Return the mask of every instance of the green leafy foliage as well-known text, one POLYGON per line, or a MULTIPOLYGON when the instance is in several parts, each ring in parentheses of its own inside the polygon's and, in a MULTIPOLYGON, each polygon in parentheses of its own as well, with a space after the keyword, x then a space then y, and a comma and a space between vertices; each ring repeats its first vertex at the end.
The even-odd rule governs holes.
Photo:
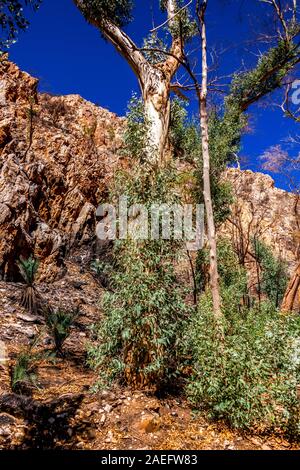
POLYGON ((249 71, 237 74, 232 81, 230 94, 226 101, 228 107, 237 106, 243 111, 247 109, 250 105, 269 93, 281 86, 284 78, 295 65, 298 61, 299 55, 299 45, 295 44, 291 41, 280 40, 278 45, 270 49, 264 54, 260 58, 256 67, 249 71))
POLYGON ((2 36, 0 40, 0 52, 6 49, 16 41, 19 29, 20 30, 24 31, 29 25, 28 21, 24 15, 24 7, 28 6, 32 6, 36 10, 40 6, 41 0, 2 0, 0 3, 0 26, 2 30, 2 36))
MULTIPOLYGON (((169 22, 167 27, 173 37, 182 37, 186 41, 187 41, 194 37, 197 31, 197 26, 196 22, 193 18, 191 12, 189 8, 185 8, 180 11, 179 10, 186 5, 185 0, 176 0, 176 12, 178 12, 175 17, 173 21, 169 22)), ((162 11, 166 11, 167 7, 167 0, 160 0, 160 7, 162 11)))
POLYGON ((22 351, 17 357, 16 362, 12 370, 11 384, 13 392, 19 393, 23 392, 25 388, 27 388, 36 385, 35 360, 35 356, 29 351, 22 351))
MULTIPOLYGON (((184 294, 174 272, 174 262, 182 245, 176 240, 137 240, 130 238, 115 242, 113 256, 114 269, 101 267, 110 274, 110 291, 104 296, 103 303, 104 317, 99 325, 95 326, 94 331, 97 341, 97 347, 91 347, 89 356, 90 362, 99 372, 99 386, 104 386, 115 379, 137 386, 147 386, 158 387, 176 374, 178 361, 178 352, 187 314, 187 307, 184 301, 184 294)), ((116 180, 116 192, 111 194, 112 202, 119 194, 128 195, 128 205, 141 203, 150 211, 151 204, 167 203, 171 204, 177 201, 177 197, 173 190, 176 184, 176 172, 170 167, 154 171, 140 158, 142 153, 135 158, 139 158, 138 163, 134 162, 129 170, 119 174, 116 180)), ((132 154, 131 146, 133 141, 143 135, 144 127, 139 107, 129 117, 129 122, 138 123, 137 130, 138 136, 134 135, 134 127, 130 128, 132 138, 128 140, 130 147, 126 150, 132 154)))
POLYGON ((128 156, 136 160, 144 161, 144 150, 146 146, 147 142, 147 125, 144 110, 144 106, 142 100, 134 93, 128 105, 128 111, 126 117, 127 118, 126 127, 124 134, 124 148, 123 152, 128 156))
POLYGON ((212 177, 211 186, 212 193, 213 199, 213 204, 215 216, 215 223, 218 228, 226 219, 230 215, 231 211, 231 207, 230 207, 234 200, 233 195, 231 183, 226 181, 222 181, 219 177, 212 177))
POLYGON ((240 148, 241 133, 247 122, 245 118, 236 106, 232 105, 231 107, 226 107, 223 115, 218 113, 214 110, 211 111, 209 117, 209 137, 210 153, 213 167, 212 170, 212 174, 217 177, 226 167, 226 166, 236 162, 237 159, 236 154, 239 152, 240 148))
POLYGON ((34 283, 39 264, 38 260, 34 259, 32 255, 31 254, 29 258, 20 257, 19 261, 17 261, 17 265, 19 269, 21 275, 26 283, 31 286, 34 283))
POLYGON ((300 325, 299 316, 284 317, 275 310, 271 304, 262 304, 261 311, 255 310, 245 311, 243 315, 238 315, 231 310, 225 311, 225 342, 221 347, 216 338, 216 327, 213 316, 211 300, 203 295, 198 311, 193 314, 187 334, 188 351, 193 355, 194 373, 187 383, 187 394, 192 404, 199 410, 208 414, 210 418, 224 421, 236 428, 279 431, 285 431, 295 438, 300 436, 300 413, 298 394, 298 388, 300 376, 300 325))
POLYGON ((43 351, 41 352, 34 350, 38 343, 40 336, 38 334, 27 348, 20 351, 16 358, 15 362, 11 370, 11 387, 14 392, 23 394, 31 393, 33 387, 37 387, 37 381, 36 366, 38 361, 49 357, 43 351))
MULTIPOLYGON (((220 238, 217 244, 218 266, 220 280, 220 284, 223 300, 223 305, 227 311, 228 310, 239 312, 241 308, 241 301, 247 290, 247 277, 246 270, 241 266, 229 240, 220 238)), ((197 280, 199 292, 204 292, 208 282, 209 258, 209 251, 207 248, 199 251, 197 259, 197 280)))
POLYGON ((49 332, 53 339, 55 345, 55 349, 58 354, 62 354, 63 345, 66 340, 71 333, 71 329, 75 321, 79 314, 79 310, 65 311, 64 309, 60 308, 56 310, 49 308, 46 314, 46 322, 49 332))
POLYGON ((127 24, 131 21, 132 17, 131 15, 133 7, 133 2, 130 0, 86 0, 82 1, 77 1, 77 5, 85 17, 88 22, 92 23, 96 23, 100 25, 106 20, 108 19, 114 23, 118 26, 123 26, 127 24))
POLYGON ((171 144, 174 150, 174 157, 193 163, 198 159, 201 154, 201 145, 199 125, 198 126, 195 118, 189 119, 186 104, 184 101, 178 98, 174 98, 171 102, 171 109, 170 132, 169 130, 171 144))
POLYGON ((274 256, 271 249, 267 245, 257 238, 253 238, 252 244, 255 255, 262 272, 261 281, 261 292, 266 294, 276 307, 279 307, 283 298, 287 286, 288 278, 286 263, 274 256))
POLYGON ((180 288, 170 262, 170 254, 166 257, 166 247, 162 247, 159 242, 150 242, 139 244, 134 241, 123 243, 116 249, 115 254, 119 262, 118 270, 114 272, 111 281, 114 291, 106 293, 103 303, 104 318, 95 330, 99 346, 90 350, 90 363, 99 370, 100 380, 100 385, 104 385, 115 378, 132 383, 143 385, 143 382, 151 381, 154 386, 167 379, 176 369, 176 353, 183 329, 186 307, 180 294, 180 288))
POLYGON ((164 52, 158 52, 161 51, 167 51, 168 49, 167 45, 164 40, 160 38, 156 32, 152 32, 144 39, 143 48, 144 49, 153 49, 151 50, 145 50, 143 53, 147 60, 152 64, 156 64, 162 62, 164 62, 166 58, 166 54, 162 53, 164 52))
POLYGON ((21 305, 27 310, 31 313, 37 314, 40 307, 41 299, 36 289, 35 284, 35 279, 37 271, 38 271, 39 261, 33 258, 32 254, 28 259, 21 257, 19 261, 16 262, 21 275, 27 285, 23 289, 21 300, 21 305))
POLYGON ((31 256, 27 259, 23 257, 20 257, 20 260, 16 262, 20 272, 20 273, 28 286, 32 286, 34 283, 39 264, 38 260, 34 259, 32 255, 29 255, 31 256))
POLYGON ((44 360, 53 360, 53 356, 47 352, 36 348, 40 338, 40 334, 37 334, 27 348, 21 350, 17 356, 11 371, 11 385, 13 392, 23 394, 31 394, 33 388, 38 388, 37 379, 37 366, 39 361, 44 360))
POLYGON ((247 291, 247 274, 245 268, 240 265, 238 258, 232 247, 230 241, 226 239, 219 239, 217 246, 217 250, 219 265, 218 266, 221 284, 221 288, 223 300, 223 304, 226 310, 229 310, 239 312, 241 308, 241 300, 247 291))
MULTIPOLYGON (((103 386, 115 379, 141 386, 151 383, 155 388, 166 382, 176 372, 178 348, 186 319, 187 308, 183 300, 183 292, 174 272, 173 264, 180 247, 177 241, 151 240, 133 240, 129 239, 115 243, 113 256, 115 269, 105 268, 105 272, 110 272, 110 292, 107 292, 103 300, 104 317, 94 330, 99 346, 90 349, 90 362, 99 372, 99 385, 103 386)), ((143 203, 149 209, 152 202, 159 203, 170 199, 170 186, 173 179, 173 171, 166 169, 155 175, 155 179, 143 164, 128 173, 119 175, 117 189, 128 196, 128 203, 143 203)))

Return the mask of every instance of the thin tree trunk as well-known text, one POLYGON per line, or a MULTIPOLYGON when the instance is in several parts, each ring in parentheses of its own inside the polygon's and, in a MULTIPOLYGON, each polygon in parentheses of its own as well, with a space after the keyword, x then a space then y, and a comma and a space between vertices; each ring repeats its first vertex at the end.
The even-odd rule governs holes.
POLYGON ((197 295, 198 293, 197 283, 195 270, 194 267, 192 258, 189 250, 187 250, 187 254, 191 269, 192 276, 193 280, 193 290, 194 304, 197 305, 198 297, 197 295))
POLYGON ((297 301, 297 299, 300 304, 300 262, 292 278, 289 283, 284 296, 281 307, 281 311, 286 313, 291 312, 295 310, 297 301))
MULTIPOLYGON (((295 272, 289 282, 284 295, 281 306, 281 311, 286 313, 294 311, 297 307, 300 312, 300 260, 298 266, 297 265, 295 272)), ((295 195, 294 213, 298 230, 300 230, 300 223, 299 218, 298 205, 300 201, 300 195, 298 190, 295 195)), ((298 261, 300 257, 300 242, 296 249, 296 254, 298 261)))
MULTIPOLYGON (((208 239, 210 251, 210 284, 213 302, 213 309, 215 317, 219 323, 222 318, 221 301, 218 269, 217 254, 216 235, 214 217, 211 193, 210 174, 210 164, 209 141, 208 123, 207 100, 207 78, 208 74, 207 57, 207 43, 205 19, 205 11, 207 2, 205 0, 199 13, 199 17, 201 24, 202 54, 202 86, 200 94, 200 113, 201 127, 202 145, 203 167, 204 199, 206 213, 207 223, 208 239)), ((221 333, 223 339, 224 337, 224 333, 221 327, 221 333)))
POLYGON ((259 311, 261 310, 261 288, 260 269, 260 256, 259 251, 257 247, 257 239, 255 234, 254 242, 255 241, 254 246, 255 244, 255 265, 257 280, 257 288, 259 311))

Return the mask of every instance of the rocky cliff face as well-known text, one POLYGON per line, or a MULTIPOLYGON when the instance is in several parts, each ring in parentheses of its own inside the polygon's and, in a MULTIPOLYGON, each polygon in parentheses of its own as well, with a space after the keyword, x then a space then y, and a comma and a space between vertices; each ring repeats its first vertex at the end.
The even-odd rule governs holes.
POLYGON ((232 213, 228 220, 222 229, 233 241, 237 245, 242 244, 241 239, 243 239, 244 247, 239 248, 246 250, 250 239, 255 236, 264 241, 267 245, 273 249, 275 255, 286 261, 289 271, 292 272, 299 262, 300 234, 300 200, 293 194, 274 187, 274 181, 269 175, 253 172, 249 170, 243 171, 234 169, 230 169, 225 172, 224 178, 231 183, 234 197, 234 202, 232 206, 232 213))
MULTIPOLYGON (((40 279, 50 281, 63 274, 67 254, 77 247, 86 244, 92 247, 95 242, 95 212, 98 205, 106 199, 109 184, 116 168, 123 163, 118 151, 122 144, 122 131, 124 127, 124 120, 76 95, 64 96, 53 96, 37 93, 38 80, 19 70, 17 66, 7 60, 0 63, 0 276, 5 280, 19 281, 15 261, 22 255, 26 257, 31 253, 41 260, 40 279)), ((231 220, 221 230, 237 242, 241 234, 245 239, 256 234, 274 248, 275 252, 288 262, 290 270, 294 270, 299 254, 299 206, 294 195, 275 188, 273 180, 268 175, 231 169, 223 176, 233 184, 235 199, 231 220)))
POLYGON ((63 272, 65 255, 76 246, 94 240, 95 214, 96 207, 106 196, 108 183, 119 161, 116 150, 120 147, 123 120, 111 113, 75 95, 59 97, 36 93, 38 81, 20 70, 14 64, 3 60, 0 65, 0 276, 6 280, 17 280, 18 276, 15 264, 20 255, 27 256, 32 253, 41 260, 40 277, 50 280, 63 272))
POLYGON ((298 196, 274 187, 274 181, 270 176, 260 173, 255 173, 249 170, 245 171, 230 169, 224 174, 224 179, 230 182, 232 186, 234 197, 230 216, 221 229, 221 233, 230 238, 241 263, 246 267, 248 274, 248 284, 250 292, 255 296, 259 295, 258 290, 260 273, 252 241, 255 238, 263 242, 272 249, 274 255, 285 263, 288 273, 291 279, 290 284, 291 293, 288 300, 285 296, 282 308, 287 311, 300 309, 299 273, 300 251, 300 201, 298 196))

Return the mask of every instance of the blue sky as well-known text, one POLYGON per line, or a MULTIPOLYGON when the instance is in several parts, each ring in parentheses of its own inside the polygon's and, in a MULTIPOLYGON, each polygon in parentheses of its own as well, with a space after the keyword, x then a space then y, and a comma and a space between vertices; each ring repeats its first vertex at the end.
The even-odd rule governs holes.
MULTIPOLYGON (((102 39, 98 31, 86 23, 84 19, 71 0, 45 0, 37 13, 29 12, 30 26, 26 32, 20 34, 19 41, 11 47, 10 58, 23 69, 40 79, 40 90, 57 94, 66 94, 75 93, 120 115, 125 115, 127 103, 133 91, 138 91, 137 80, 127 64, 115 51, 112 46, 102 39)), ((253 54, 254 46, 243 42, 256 37, 252 29, 268 26, 263 24, 266 19, 259 9, 257 0, 211 0, 208 12, 208 43, 219 50, 229 48, 228 52, 221 55, 219 70, 220 75, 230 73, 241 66, 243 59, 247 64, 257 60, 253 54), (243 43, 239 48, 235 45, 243 43)), ((242 154, 248 158, 247 168, 259 170, 258 156, 268 147, 278 144, 291 133, 295 133, 298 129, 293 122, 283 116, 280 110, 273 107, 254 106, 251 110, 251 131, 243 139, 242 154)), ((135 21, 126 29, 139 44, 151 27, 151 0, 136 0, 135 21)), ((284 179, 277 175, 273 175, 278 187, 286 187, 284 179)), ((161 18, 155 10, 155 19, 158 24, 161 18)))

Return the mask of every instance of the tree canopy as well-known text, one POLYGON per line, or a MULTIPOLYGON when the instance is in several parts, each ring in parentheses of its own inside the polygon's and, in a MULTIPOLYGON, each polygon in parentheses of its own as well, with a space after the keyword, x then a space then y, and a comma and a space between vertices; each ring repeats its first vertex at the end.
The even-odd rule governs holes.
POLYGON ((42 0, 1 0, 0 5, 0 26, 2 30, 2 36, 0 39, 0 50, 6 50, 10 45, 16 41, 19 30, 24 31, 28 27, 29 23, 24 13, 24 7, 30 6, 35 10, 39 7, 42 0))
POLYGON ((94 23, 101 24, 105 20, 109 19, 111 21, 116 25, 121 27, 126 25, 132 20, 132 16, 133 2, 129 0, 78 0, 77 4, 87 21, 94 24, 94 23))

